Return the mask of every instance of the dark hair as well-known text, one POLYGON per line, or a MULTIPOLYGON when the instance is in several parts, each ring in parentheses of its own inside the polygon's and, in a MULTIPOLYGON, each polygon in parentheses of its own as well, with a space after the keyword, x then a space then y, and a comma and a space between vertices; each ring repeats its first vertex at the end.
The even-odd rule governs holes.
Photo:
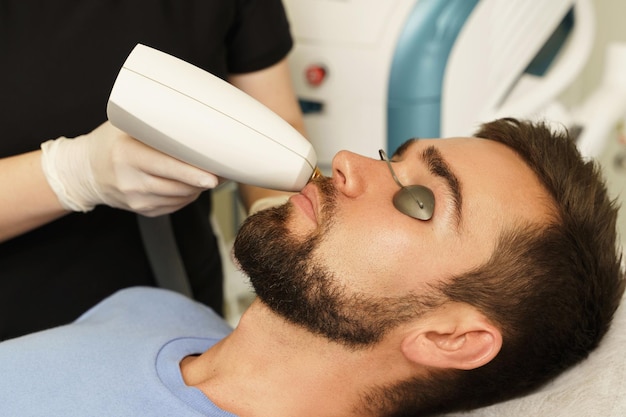
POLYGON ((518 396, 535 389, 586 357, 597 345, 608 329, 623 294, 625 282, 621 262, 621 249, 618 245, 616 221, 618 209, 615 201, 609 198, 600 169, 593 160, 584 160, 565 129, 553 130, 544 122, 534 123, 507 118, 482 125, 475 136, 500 142, 510 147, 530 166, 552 198, 557 217, 548 225, 518 225, 515 230, 503 230, 490 260, 477 270, 455 279, 442 290, 451 300, 463 302, 476 306, 501 328, 503 335, 503 349, 491 363, 473 371, 460 373, 455 388, 457 398, 451 401, 462 407, 476 407, 518 396))
POLYGON ((624 290, 624 272, 621 267, 621 251, 617 244, 616 218, 618 207, 608 196, 599 167, 592 161, 584 161, 565 129, 554 131, 544 122, 534 123, 512 119, 501 119, 482 125, 475 136, 500 142, 512 148, 530 166, 553 200, 550 204, 555 215, 546 225, 517 224, 514 229, 501 231, 496 247, 490 259, 479 268, 445 282, 440 289, 449 300, 471 304, 481 311, 502 330, 503 346, 498 355, 488 365, 469 371, 450 370, 434 373, 428 381, 402 383, 392 392, 397 399, 413 390, 413 401, 419 402, 422 415, 438 412, 469 409, 487 405, 519 396, 539 387, 567 368, 584 359, 597 345, 608 329, 624 290))

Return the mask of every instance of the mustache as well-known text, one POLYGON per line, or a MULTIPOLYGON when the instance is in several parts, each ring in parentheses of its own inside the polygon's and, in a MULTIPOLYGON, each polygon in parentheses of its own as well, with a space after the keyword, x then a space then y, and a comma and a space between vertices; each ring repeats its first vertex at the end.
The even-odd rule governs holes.
POLYGON ((318 189, 320 200, 321 207, 323 212, 332 211, 336 205, 338 191, 332 181, 332 177, 319 176, 314 178, 310 182, 318 189))

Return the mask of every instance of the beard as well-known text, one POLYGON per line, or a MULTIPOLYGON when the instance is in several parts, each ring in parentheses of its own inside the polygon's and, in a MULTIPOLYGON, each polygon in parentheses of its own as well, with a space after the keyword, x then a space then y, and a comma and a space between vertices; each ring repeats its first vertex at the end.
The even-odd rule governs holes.
POLYGON ((333 341, 353 348, 367 347, 379 341, 388 331, 405 322, 416 317, 432 306, 428 297, 411 294, 399 297, 370 296, 351 292, 337 278, 315 255, 315 250, 320 244, 326 234, 332 232, 336 209, 336 191, 328 178, 319 178, 314 181, 320 191, 323 220, 316 231, 305 237, 292 235, 287 227, 293 207, 291 203, 261 211, 248 218, 241 227, 234 244, 234 255, 241 269, 248 277, 259 299, 274 312, 290 322, 333 341))

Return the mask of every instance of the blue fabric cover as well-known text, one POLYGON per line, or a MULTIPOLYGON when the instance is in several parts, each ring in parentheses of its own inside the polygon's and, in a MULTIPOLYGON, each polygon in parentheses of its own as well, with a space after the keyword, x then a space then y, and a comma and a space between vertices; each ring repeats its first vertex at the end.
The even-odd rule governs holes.
POLYGON ((0 344, 0 416, 81 416, 233 416, 215 406, 200 390, 184 385, 178 364, 185 356, 202 353, 232 330, 218 315, 206 307, 175 293, 159 289, 138 287, 120 291, 91 309, 72 324, 6 341, 0 344))

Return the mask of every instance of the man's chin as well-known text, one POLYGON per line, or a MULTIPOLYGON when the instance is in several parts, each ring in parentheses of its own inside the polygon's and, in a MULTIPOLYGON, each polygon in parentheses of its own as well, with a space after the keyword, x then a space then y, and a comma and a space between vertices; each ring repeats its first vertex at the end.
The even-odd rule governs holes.
POLYGON ((271 265, 276 265, 276 257, 287 250, 289 246, 293 246, 293 242, 289 241, 286 225, 290 210, 288 204, 266 209, 249 216, 242 224, 237 234, 233 247, 233 258, 243 272, 250 276, 254 274, 271 273, 271 265))

